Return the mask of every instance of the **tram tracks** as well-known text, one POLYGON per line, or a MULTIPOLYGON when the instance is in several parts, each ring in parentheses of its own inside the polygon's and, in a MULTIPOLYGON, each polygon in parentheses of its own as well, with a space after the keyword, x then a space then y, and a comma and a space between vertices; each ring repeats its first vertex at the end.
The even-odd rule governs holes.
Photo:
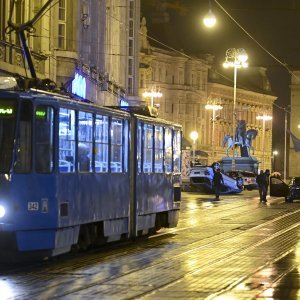
MULTIPOLYGON (((209 253, 209 249, 217 249, 218 245, 231 244, 234 238, 246 233, 262 230, 261 244, 253 244, 257 247, 277 237, 272 236, 264 241, 265 234, 262 229, 272 224, 272 228, 280 228, 285 219, 291 219, 291 224, 299 224, 299 210, 289 211, 285 207, 282 211, 267 215, 263 222, 249 229, 243 230, 232 224, 230 228, 220 228, 211 235, 202 235, 192 239, 191 243, 185 242, 178 249, 179 238, 177 234, 188 235, 192 228, 186 227, 172 229, 161 233, 148 240, 141 241, 116 248, 109 249, 109 254, 106 250, 98 252, 79 255, 39 265, 28 270, 19 270, 14 278, 20 279, 20 284, 31 288, 31 294, 21 293, 13 299, 28 298, 40 298, 44 296, 48 299, 65 298, 91 290, 97 290, 103 286, 110 287, 116 290, 132 290, 138 277, 143 277, 146 273, 149 280, 140 282, 145 293, 139 292, 125 298, 130 299, 150 296, 154 291, 167 289, 187 277, 196 274, 198 270, 204 271, 216 265, 220 262, 227 263, 240 253, 247 253, 247 249, 255 249, 241 244, 234 252, 232 248, 223 253, 209 253), (206 262, 201 261, 192 268, 186 269, 170 278, 166 283, 164 279, 157 283, 152 278, 154 273, 158 273, 158 277, 163 276, 156 270, 172 269, 172 265, 177 265, 179 269, 187 261, 189 257, 193 257, 202 250, 206 258, 206 262), (163 255, 165 250, 170 256, 163 255), (125 266, 127 267, 118 269, 117 266, 125 266), (297 216, 292 221, 292 215, 297 216), (136 262, 131 261, 134 256, 136 262), (148 260, 143 260, 146 255, 148 260), (114 272, 108 273, 113 268, 114 272)), ((224 214, 224 210, 218 214, 219 223, 224 214)), ((239 213, 250 212, 254 208, 248 208, 239 213)), ((293 230, 290 224, 286 230, 293 230)), ((235 215, 238 219, 238 211, 235 215)))
MULTIPOLYGON (((173 264, 178 265, 185 261, 186 257, 191 256, 202 249, 214 247, 219 244, 226 242, 230 244, 230 240, 238 235, 261 228, 266 227, 272 223, 281 222, 284 218, 288 218, 294 215, 298 215, 298 219, 300 218, 298 210, 265 222, 257 226, 246 231, 234 232, 230 234, 219 234, 215 240, 203 242, 199 241, 189 245, 185 250, 181 248, 179 253, 175 254, 170 258, 161 256, 161 260, 146 264, 144 266, 140 265, 133 267, 126 272, 121 272, 109 277, 90 280, 88 284, 82 284, 73 288, 63 289, 64 293, 52 294, 53 298, 64 298, 80 292, 98 287, 102 285, 119 287, 121 290, 125 285, 128 289, 132 289, 130 276, 136 278, 139 273, 143 276, 144 273, 152 274, 157 272, 154 270, 165 268, 173 264), (121 282, 125 282, 123 287, 121 282)), ((131 296, 127 298, 137 299, 143 297, 150 296, 153 292, 171 287, 188 276, 192 276, 201 270, 201 272, 218 264, 230 262, 235 256, 244 254, 272 240, 277 238, 286 233, 293 230, 299 226, 299 219, 297 224, 294 223, 272 235, 262 238, 251 246, 247 245, 243 245, 235 250, 230 250, 222 254, 206 255, 207 261, 198 265, 189 271, 185 270, 181 274, 177 274, 175 278, 167 282, 161 281, 160 285, 144 282, 143 285, 146 292, 131 296)), ((73 272, 72 274, 68 273, 60 273, 70 276, 85 278, 89 278, 94 275, 90 273, 73 272)), ((146 245, 133 249, 135 255, 145 250, 146 245)), ((37 274, 34 276, 57 276, 57 274, 49 272, 37 274)), ((117 259, 119 255, 124 255, 124 261, 131 252, 127 251, 122 254, 115 253, 117 259)), ((93 263, 100 263, 99 259, 95 259, 93 263)), ((114 256, 109 255, 109 260, 113 260, 114 256)), ((65 284, 72 282, 70 278, 65 284)), ((38 290, 36 296, 41 292, 38 290)), ((74 268, 81 267, 75 265, 74 268)), ((156 246, 152 244, 151 248, 156 246)), ((56 286, 51 287, 55 289, 56 286)))

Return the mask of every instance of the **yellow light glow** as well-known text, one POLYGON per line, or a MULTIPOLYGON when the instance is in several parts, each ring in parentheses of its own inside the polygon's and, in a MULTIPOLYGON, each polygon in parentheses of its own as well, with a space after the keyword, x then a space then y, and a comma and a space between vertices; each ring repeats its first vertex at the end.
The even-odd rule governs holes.
POLYGON ((205 109, 210 110, 219 110, 223 109, 223 106, 215 104, 206 104, 205 107, 205 109))
POLYGON ((266 115, 262 116, 257 116, 256 119, 259 120, 266 120, 264 121, 272 120, 272 116, 266 115))
POLYGON ((213 27, 216 23, 216 18, 212 11, 211 10, 210 8, 208 12, 205 16, 203 20, 204 25, 209 28, 213 27))
POLYGON ((194 131, 193 130, 190 134, 190 138, 195 142, 198 138, 198 132, 194 131))

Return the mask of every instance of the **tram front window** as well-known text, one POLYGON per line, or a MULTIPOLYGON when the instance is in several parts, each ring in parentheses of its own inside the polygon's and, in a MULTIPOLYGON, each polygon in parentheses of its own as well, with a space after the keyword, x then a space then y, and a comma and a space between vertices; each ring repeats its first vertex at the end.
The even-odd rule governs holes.
POLYGON ((14 135, 16 120, 16 109, 17 105, 15 100, 0 100, 0 173, 8 173, 10 170, 12 162, 13 145, 14 135))

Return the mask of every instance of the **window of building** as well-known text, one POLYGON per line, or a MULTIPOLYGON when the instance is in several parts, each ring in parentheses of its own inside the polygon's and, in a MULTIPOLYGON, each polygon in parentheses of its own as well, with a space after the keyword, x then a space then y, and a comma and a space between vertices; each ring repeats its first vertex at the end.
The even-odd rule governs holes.
POLYGON ((109 124, 107 116, 97 115, 96 114, 95 123, 95 172, 108 172, 108 153, 109 149, 108 142, 109 124))
POLYGON ((133 37, 134 35, 134 21, 133 20, 129 20, 129 37, 133 37))
POLYGON ((133 56, 134 54, 134 44, 132 39, 129 39, 129 56, 133 56))
POLYGON ((184 79, 183 72, 181 69, 179 72, 179 84, 184 84, 184 79))
MULTIPOLYGON (((25 11, 24 4, 24 0, 16 0, 15 3, 15 8, 14 6, 15 12, 15 22, 16 24, 20 24, 24 23, 24 17, 25 11)), ((19 37, 17 35, 16 37, 16 44, 19 45, 20 45, 19 37)), ((4 2, 9 2, 7 1, 1 1, 4 2)), ((4 29, 6 26, 5 24, 4 29)), ((6 18, 5 19, 6 21, 6 18)))
POLYGON ((35 144, 35 168, 37 172, 44 173, 48 173, 52 172, 53 168, 53 163, 54 147, 53 149, 54 137, 53 127, 54 121, 54 112, 53 108, 48 106, 41 105, 37 107, 35 113, 35 135, 36 139, 35 144))
POLYGON ((60 108, 59 113, 59 169, 61 173, 75 172, 75 157, 76 152, 75 143, 75 111, 70 109, 64 108, 60 108))
POLYGON ((133 60, 134 59, 130 58, 128 60, 128 73, 129 75, 133 75, 133 60))
POLYGON ((129 18, 133 19, 134 17, 134 0, 131 0, 129 3, 129 18))
POLYGON ((66 0, 59 0, 58 5, 59 5, 58 10, 58 48, 61 49, 65 49, 66 45, 65 41, 66 37, 66 0))
POLYGON ((92 152, 93 146, 93 118, 92 113, 90 113, 79 111, 78 116, 78 143, 77 148, 78 146, 78 171, 81 172, 91 172, 92 170, 92 159, 93 159, 92 155, 93 151, 92 152))
POLYGON ((7 22, 6 17, 7 1, 0 1, 0 38, 1 40, 5 40, 5 29, 7 25, 6 22, 7 22))
POLYGON ((129 95, 133 95, 133 79, 134 78, 130 77, 128 79, 128 93, 129 95))

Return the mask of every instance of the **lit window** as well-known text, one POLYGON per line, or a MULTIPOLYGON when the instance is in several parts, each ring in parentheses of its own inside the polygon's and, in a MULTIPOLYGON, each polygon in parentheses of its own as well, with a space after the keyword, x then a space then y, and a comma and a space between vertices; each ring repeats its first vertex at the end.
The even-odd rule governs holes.
POLYGON ((95 124, 95 172, 108 172, 108 137, 109 127, 108 116, 96 115, 95 124))
POLYGON ((59 112, 59 168, 60 172, 65 173, 74 172, 75 170, 74 166, 75 160, 75 112, 76 111, 64 108, 61 108, 59 112))
POLYGON ((92 170, 92 163, 93 129, 93 118, 92 113, 88 113, 80 111, 78 115, 78 171, 81 172, 91 172, 92 170))

